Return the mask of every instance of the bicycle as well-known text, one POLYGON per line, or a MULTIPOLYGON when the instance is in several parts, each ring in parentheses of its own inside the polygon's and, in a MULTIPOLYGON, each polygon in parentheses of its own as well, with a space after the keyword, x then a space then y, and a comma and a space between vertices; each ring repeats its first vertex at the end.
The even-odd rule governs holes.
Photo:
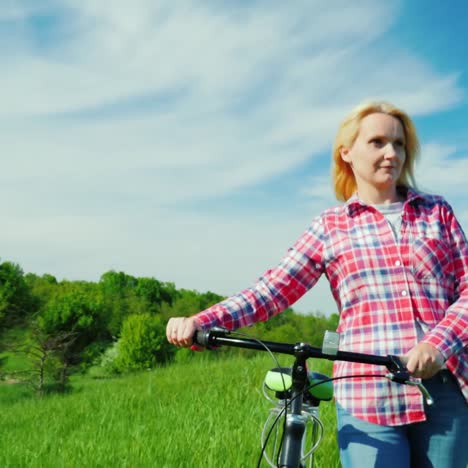
MULTIPOLYGON (((307 371, 306 360, 312 358, 347 361, 385 366, 389 372, 375 377, 383 377, 401 384, 417 386, 429 405, 433 404, 432 397, 421 383, 411 380, 410 375, 397 355, 380 356, 342 351, 338 351, 339 335, 333 332, 326 332, 322 349, 301 342, 293 344, 260 340, 217 327, 209 330, 197 331, 193 338, 194 343, 209 349, 227 346, 270 352, 278 365, 267 373, 263 385, 263 392, 266 398, 275 405, 270 411, 261 436, 262 449, 257 466, 261 465, 263 457, 271 467, 302 468, 307 460, 309 468, 313 466, 313 455, 321 441, 324 429, 318 411, 320 402, 331 400, 333 396, 332 381, 336 379, 319 373, 307 371), (272 353, 276 353, 294 356, 294 362, 291 368, 281 367, 272 353), (275 440, 268 446, 269 440, 276 429, 275 440), (273 392, 276 399, 272 398, 268 392, 273 392), (281 428, 279 424, 280 419, 283 423, 281 428)), ((341 378, 363 377, 361 376, 346 376, 341 378)))

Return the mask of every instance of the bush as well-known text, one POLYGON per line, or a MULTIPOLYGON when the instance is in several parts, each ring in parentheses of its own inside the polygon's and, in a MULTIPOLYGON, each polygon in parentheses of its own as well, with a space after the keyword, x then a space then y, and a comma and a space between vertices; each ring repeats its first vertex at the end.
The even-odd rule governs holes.
POLYGON ((121 336, 118 342, 118 353, 116 359, 116 368, 120 371, 127 371, 147 369, 154 367, 158 363, 164 363, 170 358, 174 351, 170 344, 166 340, 165 331, 165 327, 159 316, 155 316, 148 313, 131 315, 126 318, 122 326, 121 336))
POLYGON ((93 364, 88 370, 88 374, 93 378, 102 378, 111 377, 116 375, 120 373, 117 365, 117 361, 119 350, 118 342, 115 342, 110 346, 95 360, 93 364))

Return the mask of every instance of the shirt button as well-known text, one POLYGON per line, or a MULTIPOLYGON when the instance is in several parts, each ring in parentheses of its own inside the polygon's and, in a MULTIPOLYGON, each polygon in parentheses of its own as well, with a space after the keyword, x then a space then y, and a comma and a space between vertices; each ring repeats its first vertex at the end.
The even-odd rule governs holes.
POLYGON ((395 266, 400 266, 401 264, 401 263, 398 259, 395 263, 395 266))
POLYGON ((402 296, 406 296, 407 295, 407 291, 405 290, 404 289, 401 293, 402 296))
POLYGON ((315 267, 318 271, 321 267, 322 266, 318 263, 317 264, 316 262, 315 267))

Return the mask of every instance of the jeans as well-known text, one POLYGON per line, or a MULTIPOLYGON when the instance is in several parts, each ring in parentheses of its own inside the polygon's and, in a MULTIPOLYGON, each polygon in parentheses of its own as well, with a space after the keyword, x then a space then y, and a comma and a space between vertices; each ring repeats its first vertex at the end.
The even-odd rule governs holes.
POLYGON ((401 426, 383 426, 374 424, 355 418, 337 403, 338 429, 338 441, 341 461, 343 468, 359 468, 363 467, 392 468, 466 468, 468 463, 468 406, 454 377, 445 369, 432 378, 423 382, 435 401, 433 406, 425 408, 427 421, 401 426))

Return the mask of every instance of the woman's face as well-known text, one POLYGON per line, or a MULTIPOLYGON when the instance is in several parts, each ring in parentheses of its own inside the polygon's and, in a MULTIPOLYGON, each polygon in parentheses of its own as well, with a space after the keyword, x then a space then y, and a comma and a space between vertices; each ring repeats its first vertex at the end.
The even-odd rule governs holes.
POLYGON ((406 158, 404 129, 399 119, 390 115, 382 113, 373 113, 362 119, 358 135, 351 148, 341 148, 341 158, 348 163, 353 170, 359 194, 363 196, 368 193, 388 193, 394 189, 399 178, 406 158))

